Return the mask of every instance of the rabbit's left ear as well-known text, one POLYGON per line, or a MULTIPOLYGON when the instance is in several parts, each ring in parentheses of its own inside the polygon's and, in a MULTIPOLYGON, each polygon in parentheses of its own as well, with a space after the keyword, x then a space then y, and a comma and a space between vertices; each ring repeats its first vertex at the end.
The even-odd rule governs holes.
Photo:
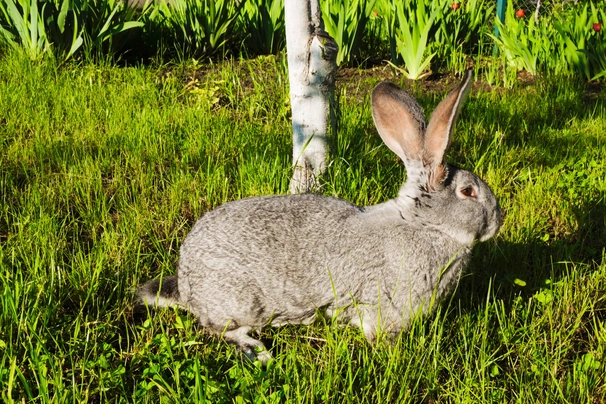
POLYGON ((427 126, 423 109, 411 95, 393 83, 387 82, 382 82, 374 88, 371 96, 372 114, 377 130, 385 144, 402 159, 406 167, 408 175, 418 176, 418 172, 423 170, 424 131, 427 126))
POLYGON ((423 160, 425 165, 429 171, 429 176, 427 185, 431 189, 436 189, 446 178, 447 172, 445 164, 445 152, 450 143, 458 114, 462 107, 464 99, 470 89, 474 70, 468 69, 462 82, 453 90, 448 95, 435 109, 432 114, 426 132, 424 142, 423 160))

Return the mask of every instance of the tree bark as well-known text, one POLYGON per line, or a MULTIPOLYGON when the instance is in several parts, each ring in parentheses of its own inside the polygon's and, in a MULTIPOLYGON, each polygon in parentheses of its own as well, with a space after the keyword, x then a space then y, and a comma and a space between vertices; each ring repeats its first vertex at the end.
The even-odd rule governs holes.
POLYGON ((336 72, 336 60, 338 47, 335 41, 325 32, 318 0, 285 0, 285 21, 293 133, 293 175, 289 189, 292 193, 309 192, 318 188, 318 176, 325 171, 328 151, 328 135, 331 124, 331 110, 334 98, 334 87, 336 72))

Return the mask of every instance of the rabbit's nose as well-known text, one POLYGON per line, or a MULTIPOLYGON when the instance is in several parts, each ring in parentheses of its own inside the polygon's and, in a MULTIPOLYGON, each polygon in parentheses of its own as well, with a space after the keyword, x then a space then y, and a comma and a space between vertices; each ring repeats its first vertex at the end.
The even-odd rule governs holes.
POLYGON ((496 234, 503 224, 506 213, 505 211, 501 209, 499 205, 497 203, 497 206, 495 210, 495 214, 494 221, 496 229, 495 230, 495 234, 496 234))

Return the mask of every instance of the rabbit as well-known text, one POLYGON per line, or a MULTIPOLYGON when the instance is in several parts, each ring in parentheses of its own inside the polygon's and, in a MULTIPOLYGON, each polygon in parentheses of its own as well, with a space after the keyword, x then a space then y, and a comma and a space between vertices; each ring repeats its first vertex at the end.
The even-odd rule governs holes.
POLYGON ((194 314, 202 325, 233 343, 248 357, 266 363, 271 357, 264 344, 250 335, 267 325, 310 324, 319 312, 361 328, 366 338, 372 343, 379 333, 394 335, 406 330, 414 314, 428 314, 432 307, 454 289, 463 270, 470 260, 473 246, 477 241, 486 241, 498 232, 502 221, 500 208, 495 196, 486 183, 470 172, 444 163, 445 152, 450 142, 456 119, 472 80, 472 72, 468 71, 463 80, 436 108, 427 125, 423 109, 409 93, 389 82, 382 82, 374 88, 371 99, 372 115, 382 140, 405 164, 407 178, 396 198, 374 206, 360 207, 346 201, 316 194, 306 194, 256 197, 226 203, 207 213, 197 221, 180 248, 177 275, 150 281, 139 288, 139 302, 148 305, 182 307, 194 314))

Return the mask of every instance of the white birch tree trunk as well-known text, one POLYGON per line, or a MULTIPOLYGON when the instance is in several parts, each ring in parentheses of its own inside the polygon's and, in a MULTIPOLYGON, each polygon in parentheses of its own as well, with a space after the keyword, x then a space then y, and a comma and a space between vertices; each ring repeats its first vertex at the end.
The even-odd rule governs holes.
POLYGON ((334 87, 336 72, 336 59, 338 47, 335 41, 325 32, 318 0, 285 0, 285 22, 293 133, 293 175, 290 186, 291 193, 308 192, 318 187, 318 176, 325 170, 329 146, 327 138, 331 119, 330 112, 334 97, 334 87))

